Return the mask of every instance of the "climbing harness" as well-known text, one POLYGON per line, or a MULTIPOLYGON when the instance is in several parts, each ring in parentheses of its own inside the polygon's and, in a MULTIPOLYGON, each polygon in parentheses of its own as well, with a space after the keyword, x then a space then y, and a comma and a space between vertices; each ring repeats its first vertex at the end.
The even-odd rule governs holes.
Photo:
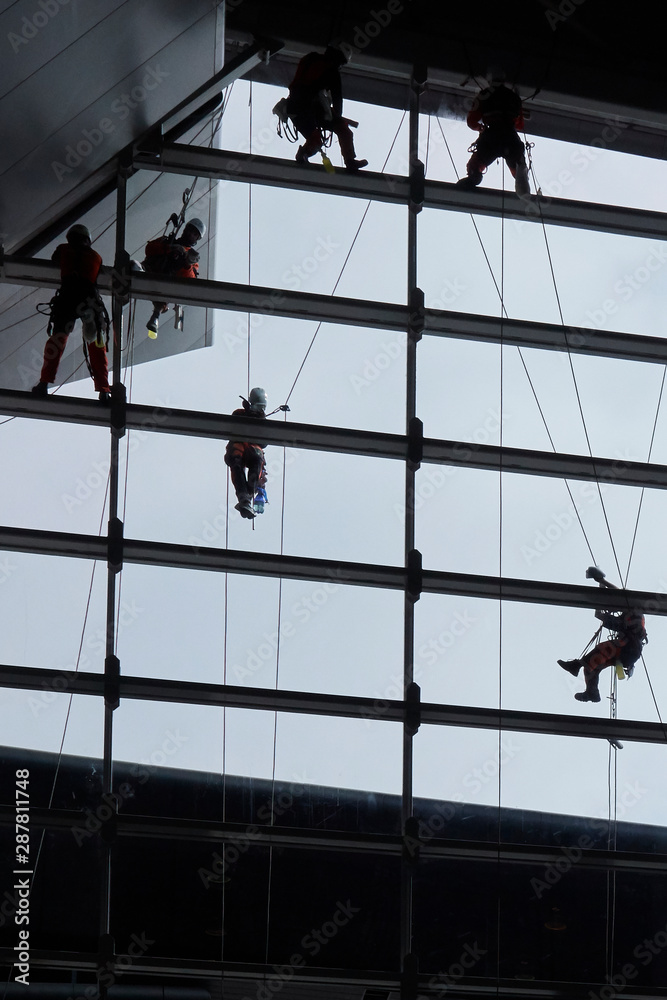
MULTIPOLYGON (((299 133, 294 123, 295 112, 290 109, 290 98, 286 97, 277 102, 272 111, 278 119, 276 131, 279 138, 285 137, 292 143, 299 142, 299 133)), ((320 137, 320 146, 319 150, 325 171, 329 173, 334 173, 335 169, 325 150, 331 147, 333 139, 333 131, 322 125, 317 125, 320 137)), ((339 119, 351 127, 358 127, 358 122, 345 118, 339 119)))

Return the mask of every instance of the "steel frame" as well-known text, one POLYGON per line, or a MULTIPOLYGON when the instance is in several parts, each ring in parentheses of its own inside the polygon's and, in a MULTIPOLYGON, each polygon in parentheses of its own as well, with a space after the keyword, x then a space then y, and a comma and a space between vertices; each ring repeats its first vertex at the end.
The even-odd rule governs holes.
MULTIPOLYGON (((184 304, 399 331, 407 335, 405 435, 386 435, 356 430, 268 423, 267 441, 288 446, 388 458, 405 462, 405 540, 402 566, 378 566, 125 539, 118 515, 119 477, 118 438, 129 428, 224 439, 245 421, 220 415, 171 411, 125 404, 118 351, 114 355, 114 398, 109 419, 92 402, 61 399, 40 400, 18 393, 0 392, 0 409, 12 415, 111 426, 110 515, 107 534, 99 536, 0 527, 0 549, 107 561, 107 642, 103 674, 77 673, 7 665, 0 669, 0 687, 32 689, 64 682, 66 691, 105 699, 103 781, 107 793, 113 788, 113 716, 124 698, 389 721, 403 725, 402 825, 405 836, 413 812, 413 742, 420 724, 657 743, 667 742, 663 725, 422 703, 414 677, 414 604, 423 592, 587 608, 596 607, 600 594, 589 587, 424 570, 415 547, 414 495, 420 462, 517 473, 616 482, 640 487, 667 488, 667 467, 423 438, 416 408, 416 360, 422 334, 662 364, 667 363, 667 343, 664 339, 491 318, 425 308, 417 280, 417 218, 422 207, 510 218, 661 240, 667 239, 667 214, 548 199, 518 199, 487 190, 470 193, 444 183, 425 181, 418 155, 419 108, 425 73, 415 66, 410 83, 410 160, 408 176, 326 174, 270 158, 192 148, 166 141, 158 134, 134 147, 131 169, 163 170, 302 190, 307 175, 309 191, 388 202, 408 208, 406 304, 395 304, 325 296, 213 281, 186 282, 141 275, 130 278, 131 295, 142 300, 178 300, 184 304), (126 677, 114 653, 118 572, 125 562, 150 565, 312 580, 335 578, 338 583, 401 590, 404 594, 404 698, 382 703, 381 712, 373 699, 126 677)), ((400 990, 404 1000, 438 990, 428 978, 419 976, 412 953, 412 872, 402 838, 286 830, 273 826, 266 829, 266 845, 388 853, 401 857, 401 977, 336 970, 311 970, 296 977, 305 982, 383 985, 400 990)), ((421 856, 546 864, 562 856, 557 852, 514 845, 481 845, 430 838, 421 856)), ((238 835, 237 824, 157 820, 118 816, 118 835, 226 841, 238 835)), ((268 974, 265 966, 239 968, 231 964, 134 959, 137 973, 208 977, 226 974, 257 978, 268 974)), ((115 271, 100 280, 101 290, 112 294, 116 344, 122 343, 123 305, 116 274, 125 274, 125 172, 117 171, 117 238, 115 271)), ((513 981, 456 985, 451 995, 574 996, 581 988, 564 982, 522 987, 513 981)), ((7 256, 0 265, 0 281, 55 288, 59 275, 50 263, 7 256)), ((667 871, 667 858, 588 850, 581 864, 612 871, 667 871)), ((206 100, 234 74, 238 76, 274 50, 258 46, 168 116, 175 136, 194 98, 206 100)), ((99 933, 101 954, 113 953, 109 912, 113 849, 104 843, 99 933)), ((604 603, 614 610, 636 602, 654 614, 667 615, 667 595, 606 590, 604 603)), ((97 969, 100 956, 33 953, 34 966, 97 969)), ((33 823, 68 829, 80 817, 63 810, 33 811, 33 823)), ((627 997, 667 997, 666 990, 630 990, 627 997)), ((0 823, 15 819, 3 806, 0 823)))
MULTIPOLYGON (((662 240, 667 239, 667 217, 664 213, 540 196, 519 197, 511 193, 482 188, 471 192, 445 182, 424 180, 423 207, 479 215, 500 216, 521 222, 535 222, 626 236, 639 236, 662 240)), ((206 177, 224 182, 239 182, 304 190, 304 168, 291 160, 213 149, 193 148, 177 143, 165 143, 158 151, 146 152, 136 147, 133 162, 137 168, 206 177)), ((307 173, 307 191, 404 205, 410 196, 410 178, 404 175, 393 175, 366 171, 362 174, 352 175, 342 172, 328 174, 322 169, 312 165, 307 173)))
MULTIPOLYGON (((284 318, 316 321, 404 333, 414 319, 410 306, 266 287, 209 280, 167 279, 147 274, 137 274, 123 279, 130 294, 140 300, 178 301, 187 306, 269 315, 284 318)), ((520 347, 667 365, 667 339, 608 331, 508 319, 425 308, 422 334, 427 335, 520 347)), ((56 289, 59 280, 57 270, 51 262, 7 256, 0 263, 0 282, 56 289)), ((99 288, 107 294, 113 294, 113 273, 107 272, 98 279, 99 288)))
MULTIPOLYGON (((166 680, 123 675, 118 680, 119 699, 141 700, 311 715, 390 722, 403 722, 406 714, 405 700, 379 700, 375 698, 256 688, 233 685, 166 680)), ((563 736, 573 736, 583 739, 612 739, 654 744, 667 744, 667 729, 663 724, 619 719, 591 718, 500 709, 488 709, 417 701, 421 724, 563 736)), ((0 687, 34 691, 50 690, 71 694, 104 697, 106 682, 104 674, 67 671, 2 664, 0 668, 0 687)))
MULTIPOLYGON (((479 444, 474 442, 419 438, 423 463, 489 471, 614 484, 644 488, 667 489, 667 466, 620 459, 612 459, 479 444)), ((293 448, 405 461, 416 435, 404 435, 268 420, 262 429, 268 444, 293 448)), ((223 441, 236 434, 252 430, 252 419, 209 412, 182 410, 129 403, 123 406, 123 427, 129 430, 193 436, 223 441)), ((51 397, 46 400, 15 390, 0 390, 0 412, 12 416, 60 421, 92 426, 108 426, 110 418, 94 401, 63 396, 51 397)))

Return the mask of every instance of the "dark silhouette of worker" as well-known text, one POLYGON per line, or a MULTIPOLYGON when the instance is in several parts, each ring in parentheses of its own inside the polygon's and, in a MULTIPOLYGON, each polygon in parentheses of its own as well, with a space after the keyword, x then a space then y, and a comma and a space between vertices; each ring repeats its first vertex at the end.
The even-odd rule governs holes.
POLYGON ((300 61, 289 89, 286 112, 298 132, 304 137, 305 141, 299 148, 296 155, 297 162, 306 163, 311 156, 321 151, 325 143, 325 132, 333 132, 337 137, 347 171, 355 172, 366 166, 368 161, 356 159, 353 136, 349 121, 342 116, 342 94, 340 67, 347 63, 347 57, 341 50, 333 46, 328 46, 323 54, 316 52, 307 53, 300 61))
MULTIPOLYGON (((199 253, 194 249, 195 244, 206 235, 206 226, 200 218, 191 218, 186 224, 181 237, 176 239, 176 231, 148 242, 145 249, 145 257, 142 263, 144 272, 171 277, 198 278, 199 253)), ((159 316, 168 310, 168 302, 153 302, 153 312, 146 326, 152 339, 158 336, 159 316)), ((174 327, 183 330, 183 309, 179 304, 174 305, 175 318, 174 327)))
MULTIPOLYGON (((612 634, 607 640, 599 643, 589 652, 580 658, 568 661, 558 660, 559 665, 574 676, 578 676, 582 666, 584 671, 585 690, 574 695, 577 700, 599 702, 599 675, 605 667, 620 663, 627 678, 632 676, 636 662, 641 656, 643 645, 648 641, 645 626, 643 611, 638 608, 630 608, 625 611, 610 612, 599 609, 595 611, 595 616, 612 634)), ((587 578, 595 579, 603 588, 619 589, 605 579, 604 574, 596 567, 590 567, 586 572, 587 578)))
MULTIPOLYGON (((267 501, 265 487, 267 481, 263 445, 246 441, 230 440, 227 445, 224 457, 225 464, 229 467, 232 481, 238 501, 235 507, 244 518, 253 519, 256 514, 263 513, 264 505, 267 501)), ((254 417, 264 421, 266 417, 267 396, 264 389, 258 387, 250 390, 248 399, 243 398, 243 407, 234 410, 232 415, 254 417)))
POLYGON ((107 403, 110 399, 106 346, 109 324, 109 317, 96 285, 102 262, 102 257, 91 248, 91 233, 85 225, 77 224, 69 229, 66 236, 67 242, 57 246, 50 259, 60 267, 61 280, 59 288, 50 303, 50 317, 47 331, 48 335, 39 382, 31 390, 33 394, 45 398, 48 394, 48 385, 56 380, 57 371, 70 334, 79 318, 82 325, 84 355, 100 401, 107 403))
POLYGON ((500 70, 491 70, 489 85, 477 95, 467 116, 467 126, 481 134, 473 146, 473 153, 467 165, 467 177, 458 181, 458 186, 473 189, 481 183, 484 171, 495 159, 504 158, 515 181, 515 192, 520 195, 530 195, 530 187, 523 143, 516 130, 524 130, 524 113, 521 99, 516 92, 504 85, 504 73, 500 70))

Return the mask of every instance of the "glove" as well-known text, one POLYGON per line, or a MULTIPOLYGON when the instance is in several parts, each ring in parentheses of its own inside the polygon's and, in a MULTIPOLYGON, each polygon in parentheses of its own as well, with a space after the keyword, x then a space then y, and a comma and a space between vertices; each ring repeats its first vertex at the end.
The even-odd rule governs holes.
POLYGON ((197 251, 191 248, 186 251, 185 257, 188 263, 193 264, 198 263, 200 259, 200 255, 197 251))
POLYGON ((625 670, 627 678, 631 678, 634 672, 635 667, 634 663, 628 667, 625 667, 625 670))
POLYGON ((593 579, 600 584, 605 578, 605 574, 597 567, 593 566, 586 569, 586 578, 593 579))
POLYGON ((266 492, 262 487, 258 487, 254 498, 253 507, 256 514, 262 514, 264 511, 265 504, 268 503, 266 492))

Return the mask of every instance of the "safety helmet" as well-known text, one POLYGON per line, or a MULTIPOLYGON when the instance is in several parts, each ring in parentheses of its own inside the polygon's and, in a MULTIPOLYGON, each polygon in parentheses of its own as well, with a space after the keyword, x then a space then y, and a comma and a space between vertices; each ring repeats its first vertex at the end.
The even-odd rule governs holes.
POLYGON ((264 389, 259 387, 257 387, 250 390, 248 401, 250 404, 251 409, 263 412, 266 410, 267 402, 267 395, 264 389))
POLYGON ((87 242, 90 246, 91 240, 91 235, 89 230, 84 224, 74 224, 68 231, 66 235, 67 241, 71 243, 80 243, 87 242))
POLYGON ((185 228, 187 231, 188 227, 195 229, 199 233, 198 240, 203 238, 207 231, 205 223, 201 219, 194 217, 196 218, 189 219, 186 223, 185 228))
POLYGON ((349 60, 349 53, 345 52, 342 47, 335 45, 330 45, 325 49, 324 56, 327 60, 340 66, 347 64, 349 60))
POLYGON ((136 259, 130 259, 129 269, 131 274, 143 273, 143 267, 140 261, 136 259))

